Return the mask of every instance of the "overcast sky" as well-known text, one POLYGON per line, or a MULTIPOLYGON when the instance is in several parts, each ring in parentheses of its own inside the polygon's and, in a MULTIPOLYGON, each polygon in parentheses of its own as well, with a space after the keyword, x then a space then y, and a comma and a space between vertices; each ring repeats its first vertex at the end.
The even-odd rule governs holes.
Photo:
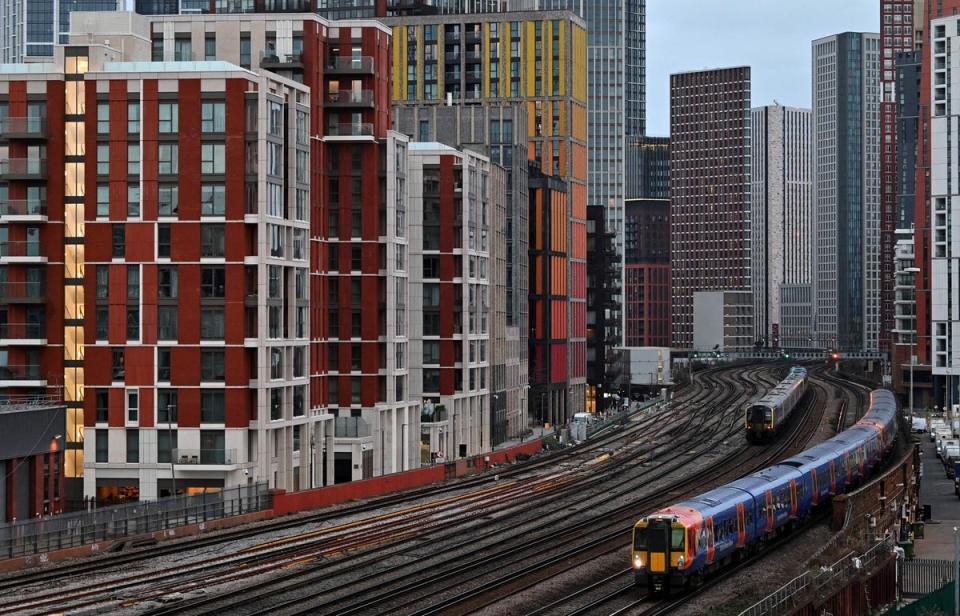
POLYGON ((811 41, 817 38, 846 31, 879 32, 879 2, 875 0, 803 0, 796 2, 785 0, 646 0, 647 52, 647 134, 662 136, 669 135, 669 75, 678 72, 730 66, 748 65, 752 67, 752 107, 770 104, 775 100, 784 105, 810 107, 810 71, 811 41))

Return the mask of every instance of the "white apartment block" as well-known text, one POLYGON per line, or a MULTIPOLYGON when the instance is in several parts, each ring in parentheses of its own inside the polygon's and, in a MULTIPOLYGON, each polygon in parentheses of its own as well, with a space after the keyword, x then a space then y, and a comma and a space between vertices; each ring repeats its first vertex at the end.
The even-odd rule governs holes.
POLYGON ((812 277, 811 232, 813 219, 810 135, 811 110, 772 105, 752 109, 751 160, 752 286, 754 301, 755 339, 771 347, 798 346, 798 338, 806 338, 810 334, 798 331, 798 323, 790 320, 795 316, 797 306, 789 306, 784 314, 783 286, 809 285, 812 277), (785 331, 786 321, 790 321, 790 332, 785 331))

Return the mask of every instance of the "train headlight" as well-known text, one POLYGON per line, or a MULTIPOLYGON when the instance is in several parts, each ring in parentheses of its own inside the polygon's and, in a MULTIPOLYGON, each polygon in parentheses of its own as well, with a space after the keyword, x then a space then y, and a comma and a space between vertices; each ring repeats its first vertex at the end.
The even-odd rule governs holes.
POLYGON ((644 565, 643 564, 642 558, 640 556, 636 556, 633 561, 633 565, 635 569, 642 569, 644 565))
POLYGON ((678 559, 677 565, 681 568, 683 567, 685 563, 685 559, 683 555, 681 555, 678 559))

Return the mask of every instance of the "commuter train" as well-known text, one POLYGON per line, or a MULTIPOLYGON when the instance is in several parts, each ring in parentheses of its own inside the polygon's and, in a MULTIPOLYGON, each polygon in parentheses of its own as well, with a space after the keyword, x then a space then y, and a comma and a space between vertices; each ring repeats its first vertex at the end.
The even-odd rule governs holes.
POLYGON ((745 424, 747 439, 754 442, 765 440, 777 434, 788 419, 806 392, 808 383, 807 372, 803 367, 793 367, 785 379, 767 393, 759 400, 749 405, 745 411, 745 424))
POLYGON ((658 511, 638 521, 634 528, 631 549, 631 559, 637 586, 648 592, 670 592, 701 583, 703 577, 754 550, 770 539, 795 526, 815 508, 830 501, 831 496, 845 493, 876 466, 893 444, 897 433, 897 407, 893 394, 885 389, 871 392, 869 410, 863 418, 848 430, 789 459, 693 498, 658 511))

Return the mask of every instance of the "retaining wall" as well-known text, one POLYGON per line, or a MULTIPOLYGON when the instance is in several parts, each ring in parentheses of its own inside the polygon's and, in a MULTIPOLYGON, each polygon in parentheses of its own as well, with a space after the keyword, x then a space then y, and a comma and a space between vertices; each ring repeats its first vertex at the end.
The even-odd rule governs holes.
POLYGON ((512 462, 522 455, 529 456, 540 451, 544 446, 541 438, 517 446, 447 463, 359 481, 292 493, 275 490, 273 498, 273 510, 276 515, 283 515, 370 497, 379 496, 397 491, 421 487, 449 479, 479 472, 496 465, 512 462))

